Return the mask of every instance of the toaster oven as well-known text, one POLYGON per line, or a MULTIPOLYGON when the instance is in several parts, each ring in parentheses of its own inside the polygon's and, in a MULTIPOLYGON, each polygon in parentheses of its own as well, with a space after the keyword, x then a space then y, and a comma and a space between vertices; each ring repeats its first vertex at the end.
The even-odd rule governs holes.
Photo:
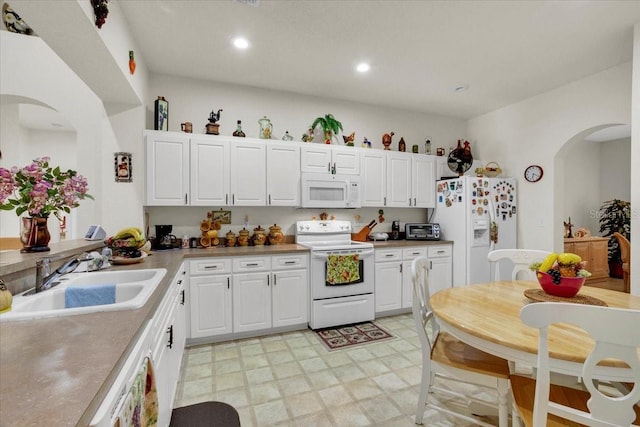
POLYGON ((410 240, 440 240, 440 227, 438 223, 405 223, 405 239, 410 240))

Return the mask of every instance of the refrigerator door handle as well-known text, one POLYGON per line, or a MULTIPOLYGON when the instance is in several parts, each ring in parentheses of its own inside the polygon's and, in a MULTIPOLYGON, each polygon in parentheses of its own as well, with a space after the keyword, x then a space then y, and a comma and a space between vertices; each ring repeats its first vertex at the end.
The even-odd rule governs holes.
POLYGON ((495 206, 493 201, 491 197, 489 199, 489 211, 490 223, 489 230, 490 241, 489 250, 490 252, 496 249, 496 243, 491 237, 494 227, 496 227, 496 237, 499 232, 497 228, 496 214, 495 210, 495 206))

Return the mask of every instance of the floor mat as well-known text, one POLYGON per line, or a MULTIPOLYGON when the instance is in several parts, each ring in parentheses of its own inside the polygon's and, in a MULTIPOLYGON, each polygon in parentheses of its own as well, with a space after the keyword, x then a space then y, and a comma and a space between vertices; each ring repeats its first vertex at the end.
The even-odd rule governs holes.
POLYGON ((336 350, 340 349, 394 338, 391 334, 377 325, 371 322, 365 322, 356 324, 322 329, 314 331, 322 343, 326 346, 328 350, 336 350))

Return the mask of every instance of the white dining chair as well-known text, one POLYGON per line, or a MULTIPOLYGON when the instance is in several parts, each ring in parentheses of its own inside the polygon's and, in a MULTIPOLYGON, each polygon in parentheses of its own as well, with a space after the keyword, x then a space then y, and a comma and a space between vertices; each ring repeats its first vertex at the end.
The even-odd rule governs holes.
POLYGON ((500 277, 500 260, 510 260, 513 265, 511 280, 517 280, 519 272, 525 272, 525 274, 519 276, 532 280, 536 280, 535 274, 528 268, 532 263, 543 260, 550 252, 540 250, 526 249, 500 249, 489 252, 488 257, 493 272, 492 280, 497 281, 500 277))
POLYGON ((437 392, 465 399, 466 402, 474 402, 498 408, 499 426, 504 427, 508 426, 509 390, 509 368, 506 360, 489 354, 468 345, 445 332, 441 332, 429 302, 430 296, 428 274, 428 260, 425 256, 414 259, 411 266, 411 273, 414 293, 413 302, 413 315, 422 349, 422 378, 415 420, 415 424, 422 424, 425 410, 429 408, 454 416, 476 425, 492 426, 477 417, 454 411, 444 406, 427 402, 427 393, 437 392), (434 385, 436 377, 449 381, 468 383, 497 391, 497 401, 488 402, 434 385))
POLYGON ((515 405, 524 424, 528 427, 563 426, 572 425, 567 420, 580 424, 604 426, 627 426, 640 423, 640 409, 638 405, 640 398, 640 359, 638 351, 640 347, 640 311, 636 310, 567 303, 534 303, 526 305, 521 309, 520 316, 525 324, 539 329, 539 346, 537 360, 537 373, 535 379, 516 375, 510 376, 515 405), (584 378, 585 391, 550 384, 550 371, 548 333, 548 328, 555 323, 571 323, 588 332, 595 341, 595 346, 583 364, 580 374, 584 378), (633 379, 625 380, 625 386, 618 389, 625 391, 621 395, 606 393, 599 387, 600 381, 598 363, 605 359, 617 359, 627 364, 628 368, 623 368, 633 379))

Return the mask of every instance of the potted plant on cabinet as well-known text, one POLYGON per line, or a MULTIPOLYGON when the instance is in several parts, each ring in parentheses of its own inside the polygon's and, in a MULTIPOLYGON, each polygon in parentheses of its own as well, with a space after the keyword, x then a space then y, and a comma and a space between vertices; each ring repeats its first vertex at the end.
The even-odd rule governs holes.
POLYGON ((630 221, 631 213, 630 202, 614 199, 604 202, 600 209, 599 213, 600 231, 603 237, 610 237, 608 245, 609 269, 611 277, 623 278, 622 264, 620 250, 617 240, 613 235, 614 232, 618 232, 630 240, 630 221))
POLYGON ((332 139, 338 132, 343 130, 342 124, 331 114, 328 114, 323 117, 319 117, 315 119, 311 127, 313 129, 320 125, 324 133, 325 144, 331 144, 332 139))

